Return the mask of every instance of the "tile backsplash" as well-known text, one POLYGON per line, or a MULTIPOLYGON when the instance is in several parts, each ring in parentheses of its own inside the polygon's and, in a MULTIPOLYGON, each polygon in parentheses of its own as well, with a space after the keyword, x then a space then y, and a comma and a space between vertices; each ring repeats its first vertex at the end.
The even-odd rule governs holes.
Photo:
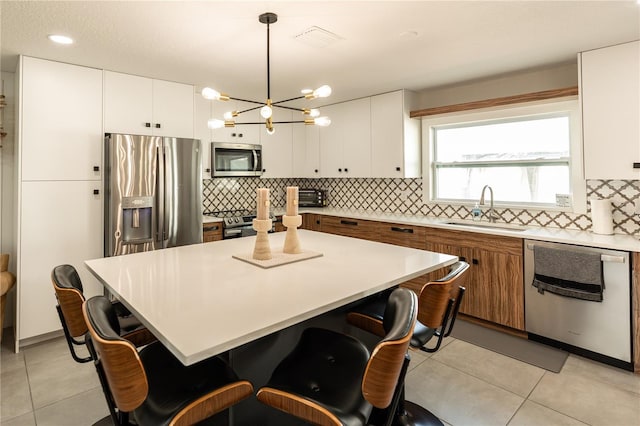
MULTIPOLYGON (((430 203, 423 203, 422 179, 384 179, 380 178, 328 179, 270 179, 248 178, 217 178, 203 181, 204 211, 208 212, 235 209, 255 209, 255 196, 257 187, 270 188, 272 208, 284 208, 286 203, 286 186, 326 189, 328 193, 328 207, 347 210, 439 217, 451 219, 469 219, 471 215, 471 206, 466 206, 430 203)), ((588 180, 587 185, 587 199, 596 198, 608 198, 612 200, 613 210, 614 233, 636 235, 640 234, 640 215, 635 214, 635 202, 640 203, 640 180, 588 180)), ((575 214, 566 212, 526 209, 496 208, 500 222, 520 225, 583 230, 589 230, 591 226, 590 214, 575 214)))

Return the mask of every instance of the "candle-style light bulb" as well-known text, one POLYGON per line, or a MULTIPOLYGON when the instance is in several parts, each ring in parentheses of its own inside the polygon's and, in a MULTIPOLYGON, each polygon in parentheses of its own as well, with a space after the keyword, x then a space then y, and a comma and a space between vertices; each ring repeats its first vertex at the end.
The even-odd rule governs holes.
POLYGON ((209 119, 207 123, 209 129, 219 129, 225 126, 225 122, 223 120, 217 119, 211 118, 213 119, 209 119))
POLYGON ((331 120, 330 118, 326 116, 321 116, 323 117, 318 117, 314 119, 314 124, 320 126, 325 127, 330 125, 331 124, 331 120))
POLYGON ((266 119, 271 117, 273 112, 271 107, 267 105, 265 105, 260 109, 260 113, 262 117, 266 119))

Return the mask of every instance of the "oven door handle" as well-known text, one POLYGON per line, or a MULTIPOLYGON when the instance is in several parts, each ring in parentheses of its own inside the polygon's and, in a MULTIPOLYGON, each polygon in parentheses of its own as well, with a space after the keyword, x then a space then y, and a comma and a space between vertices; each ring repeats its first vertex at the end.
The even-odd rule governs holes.
POLYGON ((225 235, 231 236, 238 235, 242 233, 242 230, 239 228, 235 228, 237 229, 230 229, 225 231, 225 235))

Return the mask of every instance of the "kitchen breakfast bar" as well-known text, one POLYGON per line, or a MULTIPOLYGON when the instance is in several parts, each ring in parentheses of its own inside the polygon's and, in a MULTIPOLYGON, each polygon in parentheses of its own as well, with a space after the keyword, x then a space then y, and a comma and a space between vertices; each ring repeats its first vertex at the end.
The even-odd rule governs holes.
MULTIPOLYGON (((298 230, 302 250, 314 251, 322 256, 268 268, 264 268, 233 257, 251 257, 256 238, 240 238, 85 261, 88 268, 102 282, 106 289, 128 307, 183 364, 190 365, 218 354, 226 359, 241 378, 249 380, 256 390, 267 383, 273 369, 295 345, 304 329, 313 326, 339 330, 355 336, 371 349, 375 344, 375 337, 345 323, 344 314, 352 305, 362 299, 411 279, 454 263, 458 257, 433 252, 306 230, 298 230)), ((248 398, 230 409, 225 416, 217 416, 215 425, 295 426, 301 423, 296 419, 258 402, 256 398, 248 398)), ((282 250, 286 232, 268 234, 274 259, 282 250)))
MULTIPOLYGON (((186 365, 211 357, 348 304, 403 282, 454 263, 458 258, 449 255, 305 230, 298 230, 302 249, 318 252, 323 256, 266 269, 232 257, 236 255, 251 254, 255 238, 243 238, 91 260, 84 262, 106 289, 130 309, 175 356, 186 365)), ((268 235, 273 253, 282 249, 285 236, 283 232, 268 235)))

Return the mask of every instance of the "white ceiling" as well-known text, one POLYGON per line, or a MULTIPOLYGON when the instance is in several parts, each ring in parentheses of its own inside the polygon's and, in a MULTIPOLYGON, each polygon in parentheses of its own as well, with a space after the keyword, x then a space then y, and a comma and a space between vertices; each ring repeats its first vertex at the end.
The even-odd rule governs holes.
POLYGON ((577 52, 640 39, 640 5, 634 0, 583 1, 396 1, 116 1, 1 1, 1 69, 14 72, 20 54, 194 84, 199 88, 208 85, 232 96, 259 100, 266 97, 266 25, 257 22, 262 12, 275 12, 279 21, 271 26, 271 90, 274 101, 296 96, 302 88, 329 84, 333 89, 332 102, 403 88, 418 90, 443 86, 519 71, 575 61, 577 52), (294 36, 315 25, 338 35, 343 39, 323 48, 312 47, 295 40, 294 36), (74 37, 75 44, 68 46, 53 45, 45 36, 54 32, 74 37))

